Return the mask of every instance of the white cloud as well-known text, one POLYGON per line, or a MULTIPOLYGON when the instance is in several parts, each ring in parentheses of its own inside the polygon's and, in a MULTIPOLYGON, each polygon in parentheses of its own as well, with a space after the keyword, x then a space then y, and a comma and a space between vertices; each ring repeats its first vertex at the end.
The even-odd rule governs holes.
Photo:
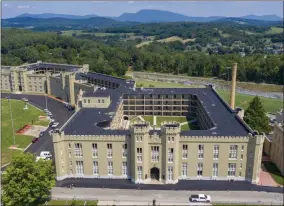
POLYGON ((29 9, 30 7, 30 5, 18 5, 17 8, 20 9, 29 9))
POLYGON ((9 4, 4 4, 4 7, 7 7, 8 5, 9 4))
POLYGON ((92 3, 102 3, 106 1, 104 1, 92 1, 92 3))
POLYGON ((134 3, 134 1, 128 1, 129 4, 134 3))

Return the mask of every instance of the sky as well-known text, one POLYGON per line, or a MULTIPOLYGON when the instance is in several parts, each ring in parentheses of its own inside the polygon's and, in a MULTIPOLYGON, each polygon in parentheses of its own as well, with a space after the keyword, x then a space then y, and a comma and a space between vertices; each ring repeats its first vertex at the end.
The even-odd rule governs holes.
POLYGON ((46 13, 65 14, 82 15, 95 14, 101 16, 118 16, 124 13, 134 13, 143 9, 153 9, 169 11, 178 13, 189 16, 217 16, 238 17, 251 14, 259 15, 275 14, 283 18, 283 2, 279 1, 236 1, 226 2, 218 1, 212 2, 198 1, 185 1, 181 2, 177 1, 106 1, 12 1, 14 2, 4 0, 1 2, 2 6, 2 18, 10 18, 25 13, 35 14, 46 13))

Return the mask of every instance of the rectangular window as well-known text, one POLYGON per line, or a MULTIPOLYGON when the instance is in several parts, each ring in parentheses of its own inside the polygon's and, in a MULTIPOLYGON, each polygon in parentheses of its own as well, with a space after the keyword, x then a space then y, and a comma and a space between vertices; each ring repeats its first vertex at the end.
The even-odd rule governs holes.
POLYGON ((187 176, 187 163, 182 163, 182 176, 187 176))
POLYGON ((125 158, 127 157, 127 144, 123 144, 122 147, 122 157, 125 158))
POLYGON ((90 103, 90 99, 88 99, 88 103, 90 103))
POLYGON ((112 158, 113 157, 112 148, 112 144, 107 144, 107 156, 108 158, 112 158))
POLYGON ((188 155, 188 145, 183 145, 182 150, 182 159, 187 159, 188 155))
POLYGON ((137 162, 142 162, 142 148, 137 148, 137 162))
POLYGON ((159 162, 159 147, 157 146, 151 146, 151 158, 152 162, 159 162))
POLYGON ((97 145, 98 144, 94 143, 92 145, 92 151, 93 157, 97 158, 98 156, 98 150, 97 145))
POLYGON ((83 157, 82 144, 80 143, 75 143, 75 150, 74 148, 75 157, 83 157))
POLYGON ((114 162, 110 161, 108 163, 108 175, 113 175, 113 163, 114 162))
POLYGON ((102 99, 102 103, 104 103, 104 99, 102 99))
POLYGON ((203 159, 204 155, 204 145, 198 145, 198 159, 203 159))
POLYGON ((213 177, 217 177, 218 175, 218 163, 213 163, 212 175, 213 177))
POLYGON ((173 162, 174 153, 173 155, 174 152, 174 149, 173 148, 169 148, 168 151, 168 162, 171 163, 173 162))
POLYGON ((219 160, 219 145, 214 145, 213 155, 213 159, 217 160, 218 158, 219 160))
POLYGON ((76 175, 83 175, 84 174, 83 161, 76 161, 76 175))
POLYGON ((203 163, 198 163, 197 172, 197 176, 202 176, 203 174, 203 163))
POLYGON ((137 142, 142 142, 142 136, 137 136, 136 139, 137 142))
POLYGON ((228 166, 228 176, 230 177, 234 177, 236 174, 236 163, 229 163, 228 166))
POLYGON ((168 166, 168 180, 173 180, 173 167, 172 166, 168 166))
POLYGON ((68 149, 71 149, 71 144, 69 142, 68 147, 68 149))
POLYGON ((122 175, 127 176, 127 162, 122 162, 122 175))
POLYGON ((229 159, 237 159, 237 153, 238 145, 230 145, 229 154, 229 159))
POLYGON ((98 161, 93 161, 93 173, 94 175, 98 175, 99 173, 98 161))
POLYGON ((242 152, 244 149, 244 145, 242 145, 241 150, 242 152))
POLYGON ((243 154, 241 154, 241 160, 243 160, 243 154))
POLYGON ((137 169, 137 180, 142 180, 142 166, 138 166, 137 169))

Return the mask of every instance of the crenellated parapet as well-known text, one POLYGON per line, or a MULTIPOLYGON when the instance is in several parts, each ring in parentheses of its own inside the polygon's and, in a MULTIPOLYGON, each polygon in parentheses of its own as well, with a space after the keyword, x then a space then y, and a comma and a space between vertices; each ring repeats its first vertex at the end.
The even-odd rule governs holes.
POLYGON ((135 134, 144 134, 149 133, 150 129, 150 123, 145 121, 136 121, 134 122, 130 125, 131 129, 131 131, 135 134))
POLYGON ((70 141, 91 141, 102 142, 106 141, 117 142, 124 142, 127 138, 127 136, 123 135, 64 135, 64 132, 60 132, 62 133, 53 133, 52 138, 53 136, 53 142, 70 141))
POLYGON ((161 125, 161 129, 163 133, 168 134, 179 134, 181 130, 180 128, 180 124, 178 122, 174 121, 164 121, 166 122, 162 122, 161 125))
POLYGON ((250 137, 248 136, 181 136, 180 139, 180 141, 187 141, 210 142, 214 142, 218 143, 227 142, 233 142, 238 143, 238 142, 242 143, 244 142, 248 142, 250 137))

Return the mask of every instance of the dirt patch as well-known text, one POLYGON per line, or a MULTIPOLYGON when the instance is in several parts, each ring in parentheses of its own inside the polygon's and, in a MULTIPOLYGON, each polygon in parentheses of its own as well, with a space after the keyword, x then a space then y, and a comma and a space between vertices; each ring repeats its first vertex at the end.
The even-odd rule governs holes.
POLYGON ((47 127, 36 125, 29 125, 30 127, 20 134, 23 135, 27 135, 29 136, 38 137, 41 131, 45 131, 47 128, 47 127))

